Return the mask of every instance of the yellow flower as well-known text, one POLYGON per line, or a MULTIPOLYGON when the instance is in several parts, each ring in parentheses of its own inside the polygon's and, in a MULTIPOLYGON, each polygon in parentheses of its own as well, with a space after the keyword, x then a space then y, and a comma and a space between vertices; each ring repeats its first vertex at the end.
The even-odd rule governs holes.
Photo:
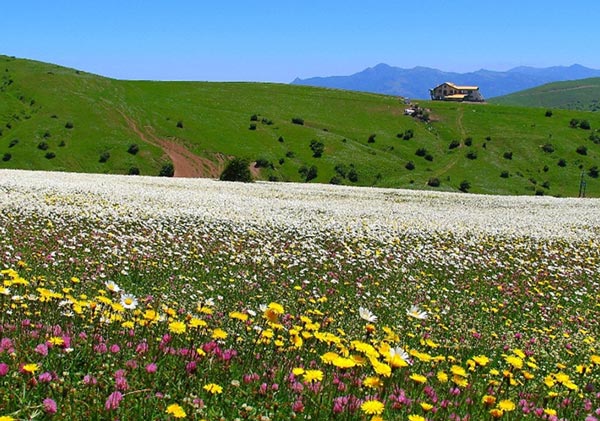
POLYGON ((420 404, 421 408, 425 411, 428 411, 432 409, 433 407, 433 405, 429 403, 425 402, 420 402, 420 404))
POLYGON ((416 382, 417 383, 422 384, 426 382, 427 380, 428 379, 424 376, 416 373, 412 373, 414 374, 411 374, 410 379, 416 382))
POLYGON ((339 356, 337 353, 331 352, 327 352, 321 356, 321 360, 325 363, 328 364, 332 364, 339 356))
POLYGON ((383 413, 385 406, 382 402, 372 399, 374 400, 368 400, 364 402, 361 406, 361 410, 366 414, 371 415, 379 415, 383 413))
POLYGON ((523 366, 523 361, 520 357, 512 355, 510 355, 505 358, 506 362, 516 369, 521 369, 523 366))
POLYGON ((477 355, 479 356, 474 356, 473 359, 477 364, 481 366, 485 366, 489 363, 490 359, 484 355, 477 355))
POLYGON ((441 371, 438 371, 437 376, 436 376, 439 382, 440 381, 442 383, 446 383, 448 380, 448 376, 445 372, 441 371))
POLYGON ((28 373, 33 373, 39 369, 39 365, 35 363, 28 363, 30 364, 25 364, 22 368, 22 370, 28 373))
POLYGON ((212 338, 216 340, 221 339, 226 339, 228 335, 227 332, 220 328, 215 328, 217 329, 214 329, 212 334, 212 338))
POLYGON ((592 355, 591 354, 590 359, 591 363, 596 365, 600 365, 600 355, 594 355, 596 354, 592 355))
POLYGON ((467 377, 467 374, 465 369, 461 366, 457 365, 453 365, 451 368, 452 375, 453 374, 457 376, 466 377, 467 377))
POLYGON ((490 415, 494 418, 499 418, 503 416, 504 412, 503 410, 496 408, 494 408, 489 411, 490 415))
POLYGON ((172 415, 176 418, 183 418, 187 417, 185 412, 181 406, 175 403, 168 406, 165 412, 172 415))
POLYGON ((482 403, 488 406, 494 405, 496 402, 496 397, 495 397, 491 395, 484 395, 482 398, 482 403))
POLYGON ((180 321, 174 321, 169 324, 169 331, 176 334, 180 334, 185 332, 186 330, 186 324, 180 321))
POLYGON ((509 412, 515 410, 516 406, 511 400, 505 399, 506 400, 501 400, 498 404, 498 408, 505 412, 509 412))
POLYGON ((337 367, 342 369, 355 367, 356 363, 351 359, 342 357, 338 357, 333 360, 332 364, 337 367))
POLYGON ((381 381, 379 377, 371 376, 370 377, 366 377, 363 381, 363 385, 370 388, 378 388, 383 386, 383 382, 381 381))
POLYGON ((64 344, 64 340, 63 338, 54 336, 49 339, 49 341, 52 345, 59 346, 63 345, 64 344))
POLYGON ((214 395, 217 394, 221 394, 223 389, 222 388, 222 387, 218 385, 213 383, 210 383, 204 386, 203 385, 203 389, 214 395))
POLYGON ((0 416, 0 421, 14 421, 15 419, 13 417, 9 416, 0 416))
POLYGON ((426 418, 420 415, 412 414, 408 416, 408 420, 411 421, 426 421, 426 418))
POLYGON ((304 369, 300 367, 297 367, 293 369, 292 372, 295 376, 297 376, 301 375, 305 373, 305 371, 304 369))
POLYGON ((544 411, 544 413, 550 416, 555 416, 557 415, 557 411, 553 409, 549 408, 545 408, 544 411))
POLYGON ((324 380, 323 379, 323 372, 320 370, 306 370, 303 377, 304 382, 310 383, 320 381, 324 380))
POLYGON ((242 313, 238 311, 233 311, 229 313, 229 317, 233 319, 236 319, 242 321, 247 321, 248 319, 248 315, 244 313, 242 313))

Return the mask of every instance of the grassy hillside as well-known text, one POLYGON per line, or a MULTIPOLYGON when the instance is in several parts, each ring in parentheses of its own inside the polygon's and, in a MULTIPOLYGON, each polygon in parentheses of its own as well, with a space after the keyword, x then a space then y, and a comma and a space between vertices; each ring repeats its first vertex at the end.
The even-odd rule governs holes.
POLYGON ((600 110, 600 78, 591 78, 578 80, 552 83, 515 93, 490 99, 490 103, 498 104, 535 107, 556 108, 587 111, 596 111, 600 110))
MULTIPOLYGON (((0 159, 0 168, 17 168, 127 174, 134 166, 144 175, 157 175, 169 157, 163 150, 167 144, 183 147, 212 164, 212 171, 222 168, 226 159, 236 156, 266 163, 268 167, 260 169, 259 178, 286 181, 303 181, 302 168, 316 167, 317 175, 313 182, 394 187, 457 191, 462 183, 465 190, 476 193, 574 196, 578 194, 581 175, 600 165, 600 146, 589 139, 600 126, 600 113, 555 110, 551 117, 545 117, 545 110, 500 105, 466 104, 421 101, 419 105, 429 110, 431 121, 425 122, 403 115, 405 105, 395 97, 282 84, 118 81, 48 64, 0 56, 0 128, 0 159), (570 128, 571 119, 588 120, 592 129, 570 128), (324 144, 322 157, 313 157, 312 141, 324 144), (133 143, 140 149, 136 155, 127 152, 133 143), (580 145, 587 148, 585 156, 575 151, 580 145), (427 186, 434 178, 440 182, 438 187, 427 186), (303 119, 304 125, 292 123, 293 118, 303 119), (410 131, 413 135, 409 140, 402 139, 410 131), (412 161, 414 169, 405 168, 412 161), (566 166, 557 165, 561 158, 566 166), (107 160, 100 163, 102 153, 107 160), (420 148, 423 156, 415 155, 420 148)), ((600 196, 600 179, 586 175, 587 196, 600 196)))

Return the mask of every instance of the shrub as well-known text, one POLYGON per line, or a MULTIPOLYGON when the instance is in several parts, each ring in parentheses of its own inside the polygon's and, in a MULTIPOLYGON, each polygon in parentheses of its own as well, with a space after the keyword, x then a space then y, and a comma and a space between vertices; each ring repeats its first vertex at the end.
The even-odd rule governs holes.
POLYGON ((249 161, 246 159, 236 157, 229 162, 226 167, 223 171, 220 176, 220 180, 226 181, 249 182, 253 181, 251 173, 249 167, 249 161))
POLYGON ((440 184, 440 180, 436 177, 433 177, 428 180, 427 185, 433 187, 439 187, 441 183, 440 184))
POLYGON ((538 196, 544 196, 544 191, 540 188, 539 188, 535 190, 535 195, 538 196))
POLYGON ((283 136, 280 136, 278 139, 278 140, 280 143, 284 143, 284 139, 283 136))
POLYGON ((313 153, 313 157, 317 158, 322 156, 323 153, 325 148, 324 143, 320 141, 315 140, 311 140, 310 147, 313 153))
POLYGON ((253 165, 257 168, 273 168, 274 166, 268 159, 264 158, 259 158, 255 161, 255 165, 253 165))
POLYGON ((65 128, 70 129, 71 129, 75 126, 74 125, 71 121, 67 121, 65 125, 65 128))
POLYGON ((587 147, 582 145, 578 147, 577 146, 576 152, 581 155, 587 155, 587 147))
POLYGON ((460 183, 459 188, 459 190, 466 193, 471 187, 470 183, 466 180, 464 180, 460 183))
POLYGON ((488 141, 491 141, 492 140, 491 136, 486 136, 486 138, 484 138, 488 141))
POLYGON ((279 165, 283 165, 285 163, 285 159, 284 158, 280 158, 278 161, 279 165))
POLYGON ((449 149, 454 149, 460 146, 460 142, 459 141, 455 139, 456 140, 452 140, 449 146, 449 149))
POLYGON ((45 156, 46 159, 52 159, 56 157, 54 156, 56 156, 54 152, 49 151, 49 152, 46 153, 45 156))
POLYGON ((434 158, 433 157, 430 153, 427 153, 424 157, 424 159, 431 162, 434 158))
POLYGON ((546 110, 545 115, 547 117, 551 117, 553 114, 552 110, 546 110))
POLYGON ((588 176, 592 178, 598 178, 599 176, 599 170, 597 166, 592 166, 588 171, 588 176))
POLYGON ((590 130, 591 128, 591 126, 588 120, 583 120, 579 123, 579 127, 582 129, 586 130, 590 130))
POLYGON ((471 137, 467 137, 464 142, 466 146, 472 146, 473 142, 473 139, 471 137))
POLYGON ((549 143, 546 143, 541 147, 544 152, 550 153, 554 152, 555 149, 553 145, 549 143))
POLYGON ((342 184, 343 179, 339 175, 335 175, 330 179, 329 184, 339 185, 342 184))
POLYGON ((46 130, 43 135, 44 138, 49 138, 51 137, 51 133, 47 130, 46 130))
POLYGON ((427 154, 427 150, 424 148, 419 148, 415 151, 415 155, 418 156, 423 157, 427 154))
POLYGON ((287 151, 286 153, 286 157, 289 158, 294 158, 295 156, 295 152, 291 151, 287 151))
POLYGON ((257 114, 253 114, 250 118, 250 121, 258 121, 258 116, 257 114))
POLYGON ((564 158, 560 158, 557 163, 558 166, 561 167, 565 167, 567 164, 566 160, 564 158))
POLYGON ((477 152, 475 151, 470 151, 466 153, 466 157, 471 160, 473 160, 477 159, 477 152))
POLYGON ((47 150, 49 147, 48 143, 44 141, 40 142, 39 141, 37 148, 41 150, 47 150))
POLYGON ((409 140, 414 137, 414 133, 412 129, 409 129, 405 131, 403 135, 403 140, 409 140))
POLYGON ((179 120, 176 125, 177 128, 183 128, 183 124, 182 120, 179 120))
POLYGON ((291 120, 293 124, 302 125, 304 125, 304 121, 303 119, 298 117, 295 117, 291 120))
POLYGON ((262 118, 261 122, 264 124, 269 125, 273 125, 273 121, 269 119, 265 118, 262 118))
POLYGON ((11 148, 15 146, 15 145, 19 143, 19 139, 14 139, 12 140, 11 140, 9 144, 9 148, 11 148))
POLYGON ((503 157, 508 160, 512 160, 513 154, 513 152, 511 151, 506 151, 508 152, 504 152, 503 157))
POLYGON ((256 130, 257 126, 255 123, 251 123, 249 126, 249 130, 256 130))
POLYGON ((415 169, 415 165, 412 161, 408 161, 405 166, 406 169, 410 171, 414 170, 415 169))
POLYGON ((130 167, 128 171, 128 175, 139 175, 140 173, 140 171, 138 167, 130 167))
POLYGON ((344 164, 336 164, 334 168, 335 171, 340 177, 345 178, 347 175, 348 171, 348 167, 344 164))
POLYGON ((500 177, 503 178, 508 178, 509 176, 509 172, 505 170, 501 172, 500 177))
POLYGON ((544 165, 543 170, 543 172, 548 172, 549 170, 549 169, 548 165, 544 165))
POLYGON ((9 153, 4 153, 2 160, 2 161, 6 162, 9 161, 12 157, 13 156, 9 153))
POLYGON ((159 176, 164 177, 173 177, 174 175, 174 167, 172 163, 167 163, 163 165, 159 173, 159 176))
POLYGON ((106 151, 100 154, 99 161, 100 163, 104 163, 108 161, 110 157, 110 153, 107 151, 106 151))
POLYGON ((309 168, 303 165, 304 166, 300 167, 298 171, 302 176, 305 180, 307 182, 317 177, 317 173, 318 173, 317 167, 313 165, 309 168))
POLYGON ((575 118, 572 118, 569 123, 569 126, 572 128, 577 128, 579 126, 580 122, 580 120, 575 118))
POLYGON ((63 147, 66 146, 66 142, 63 140, 61 140, 58 145, 59 147, 63 147))
POLYGON ((131 144, 128 148, 127 152, 133 155, 137 154, 139 150, 139 146, 136 144, 131 144))
POLYGON ((358 175, 357 171, 353 168, 352 167, 349 171, 347 176, 349 181, 353 182, 357 182, 359 178, 358 175))
POLYGON ((373 143, 375 142, 376 134, 371 134, 368 139, 368 143, 373 143))

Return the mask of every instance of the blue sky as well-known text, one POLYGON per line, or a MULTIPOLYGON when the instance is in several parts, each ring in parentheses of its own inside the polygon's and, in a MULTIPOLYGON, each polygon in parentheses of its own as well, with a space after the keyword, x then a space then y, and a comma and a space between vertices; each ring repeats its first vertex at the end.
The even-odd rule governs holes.
POLYGON ((296 77, 348 75, 380 63, 406 68, 426 66, 448 71, 503 70, 522 65, 537 67, 578 64, 600 70, 600 0, 576 0, 561 2, 553 0, 476 0, 382 1, 326 0, 287 1, 119 0, 34 0, 5 2, 2 6, 2 23, 0 27, 0 54, 46 61, 120 79, 240 81, 290 82, 296 77))

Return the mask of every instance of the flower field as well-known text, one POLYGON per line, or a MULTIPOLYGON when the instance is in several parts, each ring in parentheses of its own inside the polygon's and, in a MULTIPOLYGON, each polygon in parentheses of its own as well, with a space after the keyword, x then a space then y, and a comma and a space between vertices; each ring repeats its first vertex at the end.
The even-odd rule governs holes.
POLYGON ((61 419, 352 420, 522 420, 600 420, 600 200, 485 196, 317 185, 270 183, 241 184, 198 179, 177 179, 15 171, 0 172, 0 419, 61 419))

